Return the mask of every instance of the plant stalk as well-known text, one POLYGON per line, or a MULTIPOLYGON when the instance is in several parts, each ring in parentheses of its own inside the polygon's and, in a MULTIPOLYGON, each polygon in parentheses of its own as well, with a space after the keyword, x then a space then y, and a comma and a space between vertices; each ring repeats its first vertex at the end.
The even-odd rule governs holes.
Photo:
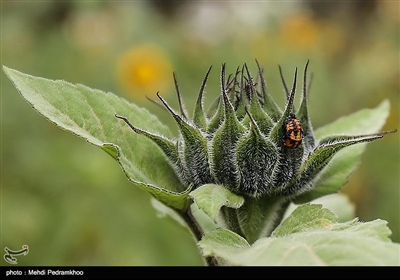
MULTIPOLYGON (((204 235, 204 232, 194 216, 191 210, 191 207, 189 206, 186 212, 180 212, 180 214, 183 219, 187 225, 195 239, 196 243, 201 240, 204 235)), ((213 257, 203 257, 205 262, 208 266, 217 266, 219 265, 217 259, 213 257)))

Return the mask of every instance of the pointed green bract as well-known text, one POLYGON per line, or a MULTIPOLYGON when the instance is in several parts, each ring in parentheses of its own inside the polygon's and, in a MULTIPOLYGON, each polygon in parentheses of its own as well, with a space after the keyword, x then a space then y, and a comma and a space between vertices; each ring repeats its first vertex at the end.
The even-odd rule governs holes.
POLYGON ((133 126, 127 118, 118 115, 114 115, 118 118, 123 120, 131 127, 133 131, 137 133, 145 136, 154 142, 163 152, 167 158, 177 174, 181 181, 185 186, 191 184, 186 175, 180 158, 178 152, 178 148, 177 144, 170 140, 164 137, 149 133, 133 126))
POLYGON ((238 68, 235 75, 234 82, 233 86, 227 90, 231 93, 230 98, 231 96, 230 101, 232 102, 235 112, 237 118, 240 122, 246 116, 246 112, 245 107, 249 104, 249 100, 252 96, 249 96, 248 88, 251 88, 247 84, 245 80, 245 73, 244 75, 245 68, 247 69, 246 65, 243 65, 240 71, 239 70, 239 66, 238 68), (238 76, 240 73, 240 81, 238 81, 238 76), (239 85, 239 87, 236 86, 239 85))
POLYGON ((278 121, 282 114, 281 110, 277 105, 270 94, 263 73, 263 71, 257 60, 256 61, 261 84, 261 90, 263 98, 263 107, 265 111, 270 118, 275 121, 278 121))
MULTIPOLYGON (((177 95, 178 102, 180 111, 180 117, 184 119, 184 120, 188 120, 187 113, 182 100, 180 91, 179 86, 177 80, 176 74, 177 73, 173 72, 173 76, 175 88, 177 95)), ((162 99, 159 95, 157 92, 158 97, 161 99, 162 99)), ((162 101, 165 105, 165 101, 163 100, 162 101)))
MULTIPOLYGON (((301 195, 295 199, 295 203, 305 203, 322 196, 336 192, 346 183, 350 175, 357 167, 361 160, 361 156, 366 147, 364 142, 356 145, 347 147, 336 154, 331 160, 328 166, 323 169, 313 189, 301 195)), ((376 108, 368 109, 364 109, 344 117, 342 117, 335 121, 318 129, 315 131, 316 139, 321 139, 333 135, 357 134, 364 133, 375 133, 380 130, 383 126, 389 113, 390 105, 388 100, 384 100, 376 108)))
POLYGON ((224 106, 224 110, 225 114, 224 121, 220 128, 216 132, 212 142, 212 153, 213 175, 218 183, 224 185, 229 188, 237 188, 240 178, 238 172, 238 168, 234 156, 236 144, 239 139, 246 130, 236 117, 235 112, 225 92, 225 79, 224 67, 223 65, 222 76, 222 95, 224 106))
POLYGON ((205 77, 201 86, 199 94, 196 103, 193 116, 193 120, 195 125, 204 131, 206 131, 207 125, 207 121, 206 116, 203 109, 203 103, 202 105, 203 99, 203 95, 207 80, 212 67, 213 66, 210 66, 205 77))
POLYGON ((279 171, 276 176, 275 185, 274 189, 278 189, 283 192, 287 186, 299 172, 302 162, 301 160, 304 153, 304 149, 301 144, 298 148, 292 149, 285 147, 281 148, 281 156, 279 164, 279 171))
POLYGON ((348 146, 364 142, 369 142, 377 139, 383 137, 380 135, 372 135, 368 136, 342 136, 334 137, 325 140, 328 142, 320 141, 324 142, 314 150, 308 157, 301 167, 299 175, 295 178, 294 182, 290 183, 286 188, 285 186, 284 192, 289 196, 294 196, 304 192, 313 187, 312 183, 317 177, 317 176, 322 170, 330 161, 335 154, 340 150, 348 146))
POLYGON ((206 138, 203 135, 199 129, 191 125, 184 120, 173 111, 162 97, 158 95, 160 99, 171 114, 176 122, 184 139, 182 155, 182 161, 184 168, 185 174, 194 185, 195 187, 212 182, 208 160, 208 151, 206 138))
POLYGON ((285 134, 283 127, 285 121, 289 115, 289 114, 293 112, 293 107, 294 97, 296 92, 297 74, 297 69, 296 67, 295 72, 294 79, 292 89, 290 95, 286 104, 285 109, 282 115, 279 120, 275 125, 272 130, 270 136, 272 141, 278 146, 283 147, 283 138, 285 134))
POLYGON ((282 67, 279 65, 278 65, 280 76, 284 89, 284 91, 286 95, 286 100, 289 100, 290 96, 290 92, 288 88, 285 80, 283 74, 282 67))
POLYGON ((279 120, 272 129, 270 137, 273 142, 278 148, 280 153, 279 166, 279 171, 276 177, 275 184, 274 188, 278 188, 282 190, 286 188, 287 183, 291 181, 292 179, 297 173, 300 167, 304 151, 304 148, 302 144, 298 147, 294 149, 288 148, 283 144, 286 133, 284 124, 289 115, 293 112, 293 107, 294 99, 296 91, 297 79, 297 67, 295 70, 292 88, 288 97, 284 112, 279 120))
POLYGON ((297 117, 301 124, 305 135, 303 140, 304 146, 306 150, 307 151, 311 150, 315 145, 315 141, 314 134, 311 123, 311 121, 309 118, 308 112, 308 108, 307 77, 307 70, 309 62, 308 60, 304 69, 303 78, 303 93, 301 102, 297 113, 297 117))
POLYGON ((224 118, 224 106, 222 100, 221 102, 221 98, 217 98, 214 102, 210 108, 213 112, 210 116, 210 120, 207 129, 208 134, 213 134, 220 126, 223 122, 224 118))
POLYGON ((274 123, 273 122, 269 115, 262 109, 258 100, 255 96, 251 99, 250 110, 252 116, 260 131, 265 135, 269 135, 274 123))
POLYGON ((227 117, 221 128, 215 133, 212 144, 212 154, 213 174, 218 183, 235 188, 239 185, 239 177, 238 170, 234 155, 236 144, 238 141, 240 136, 245 132, 245 128, 241 125, 234 116, 230 117, 227 117))
POLYGON ((157 144, 167 157, 173 164, 176 164, 179 160, 177 146, 175 143, 168 139, 164 137, 149 133, 136 127, 131 124, 127 118, 120 116, 116 115, 116 117, 121 119, 125 121, 136 133, 141 134, 145 136, 157 144))
POLYGON ((237 144, 236 153, 236 160, 238 167, 241 180, 240 184, 237 190, 239 193, 250 194, 257 197, 261 194, 271 192, 271 186, 273 186, 274 175, 277 171, 278 162, 277 149, 274 144, 264 137, 259 130, 253 119, 252 121, 251 128, 249 134, 241 138, 237 144))

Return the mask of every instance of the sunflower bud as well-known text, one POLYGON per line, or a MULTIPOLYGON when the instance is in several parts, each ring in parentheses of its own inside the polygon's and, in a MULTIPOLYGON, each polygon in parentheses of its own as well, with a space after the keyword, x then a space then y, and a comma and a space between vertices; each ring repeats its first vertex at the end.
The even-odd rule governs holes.
POLYGON ((211 68, 210 67, 201 86, 194 111, 193 120, 189 119, 183 107, 175 74, 174 79, 180 106, 180 113, 175 112, 157 92, 158 97, 174 119, 180 131, 180 137, 174 140, 151 134, 134 127, 125 117, 117 116, 127 122, 134 131, 147 137, 153 141, 161 148, 183 183, 194 188, 210 183, 221 185, 235 193, 258 200, 265 196, 285 198, 287 200, 313 188, 313 184, 322 170, 340 149, 358 143, 372 141, 392 131, 368 135, 344 136, 334 136, 323 139, 316 145, 311 122, 308 116, 307 93, 309 86, 307 82, 308 61, 304 67, 302 98, 299 108, 295 113, 293 104, 297 85, 297 68, 295 69, 293 82, 290 92, 279 68, 287 98, 285 107, 282 111, 271 97, 260 66, 257 61, 259 84, 255 83, 246 64, 226 79, 226 66, 222 64, 221 75, 221 93, 206 113, 203 109, 202 104, 204 90, 211 68))

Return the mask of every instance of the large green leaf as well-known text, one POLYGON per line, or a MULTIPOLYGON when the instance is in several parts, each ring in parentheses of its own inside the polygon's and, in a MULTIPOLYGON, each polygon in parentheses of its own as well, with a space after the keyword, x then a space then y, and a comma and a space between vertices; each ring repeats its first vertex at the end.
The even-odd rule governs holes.
MULTIPOLYGON (((156 117, 145 110, 111 93, 107 93, 81 85, 76 85, 60 80, 52 80, 31 76, 3 66, 4 71, 24 98, 41 114, 56 125, 85 139, 90 143, 101 148, 118 161, 129 180, 150 193, 162 202, 178 209, 184 209, 188 207, 187 198, 188 192, 180 194, 184 188, 165 158, 161 150, 149 139, 132 131, 122 120, 116 118, 115 114, 125 116, 137 127, 150 132, 170 137, 171 135, 167 127, 162 124, 156 117)), ((107 172, 102 169, 98 172, 107 172)))
POLYGON ((286 266, 291 265, 299 266, 303 265, 360 266, 380 265, 393 266, 400 266, 400 245, 389 241, 390 232, 385 221, 380 220, 364 223, 354 220, 344 223, 338 223, 337 218, 333 213, 319 205, 311 205, 307 204, 299 207, 274 231, 272 237, 260 239, 250 246, 242 237, 228 230, 219 229, 207 234, 198 244, 205 256, 212 256, 222 260, 232 265, 282 265, 286 266))
POLYGON ((341 117, 333 122, 319 128, 315 130, 315 137, 317 141, 321 140, 325 137, 332 135, 344 134, 348 135, 353 134, 361 134, 374 133, 379 131, 383 126, 389 114, 390 110, 390 103, 388 99, 384 99, 379 105, 374 108, 365 108, 358 111, 349 115, 341 117))
MULTIPOLYGON (((366 143, 360 143, 356 145, 348 147, 338 152, 332 159, 329 164, 322 172, 320 178, 317 182, 315 188, 310 191, 303 194, 296 198, 294 202, 299 203, 305 203, 322 196, 336 192, 346 183, 350 175, 357 167, 360 162, 362 153, 365 151, 366 143)), ((382 128, 388 116, 390 108, 390 104, 388 100, 384 100, 376 108, 370 109, 363 109, 350 115, 342 117, 331 123, 320 128, 315 131, 315 137, 317 141, 332 135, 343 135, 376 133, 382 128)))

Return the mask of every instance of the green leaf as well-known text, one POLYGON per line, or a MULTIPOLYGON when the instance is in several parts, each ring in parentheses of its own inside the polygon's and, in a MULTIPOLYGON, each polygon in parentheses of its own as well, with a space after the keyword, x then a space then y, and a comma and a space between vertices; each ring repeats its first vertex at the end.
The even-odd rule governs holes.
POLYGON ((187 207, 184 196, 188 193, 178 194, 186 188, 181 184, 174 171, 165 158, 161 150, 152 141, 141 135, 134 133, 125 123, 114 116, 116 114, 122 115, 133 121, 135 126, 144 130, 157 134, 162 134, 167 137, 171 136, 170 131, 156 117, 145 110, 111 93, 107 93, 81 85, 76 85, 60 80, 52 80, 31 76, 3 66, 3 70, 23 97, 41 114, 56 125, 83 138, 88 142, 101 148, 118 161, 124 172, 131 182, 148 192, 167 205, 178 208, 187 207))
POLYGON ((322 204, 324 208, 326 208, 333 212, 338 218, 338 222, 343 222, 348 221, 355 218, 355 204, 350 201, 348 196, 342 193, 336 193, 334 194, 324 196, 312 201, 313 204, 322 204))
POLYGON ((191 202, 188 196, 191 190, 191 186, 184 191, 180 193, 174 192, 167 189, 163 189, 152 185, 135 183, 137 186, 143 190, 151 194, 155 198, 169 207, 176 208, 174 209, 185 211, 189 207, 191 202))
POLYGON ((360 237, 356 232, 335 232, 328 231, 324 232, 301 233, 297 235, 295 239, 290 237, 280 238, 267 238, 259 240, 247 249, 235 254, 230 254, 228 258, 223 258, 232 265, 238 265, 265 266, 269 265, 296 266, 318 266, 322 265, 335 266, 397 266, 400 264, 399 259, 399 252, 400 248, 399 244, 385 242, 369 237, 360 237))
MULTIPOLYGON (((322 204, 324 209, 326 208, 333 212, 338 218, 338 222, 345 222, 355 218, 355 205, 349 200, 348 196, 342 193, 336 193, 321 197, 312 201, 311 204, 322 204)), ((284 219, 290 215, 299 205, 291 203, 284 215, 284 219)))
POLYGON ((268 266, 272 265, 295 266, 309 265, 352 266, 369 266, 373 265, 396 266, 400 265, 400 244, 392 243, 388 238, 390 232, 385 221, 380 220, 364 223, 354 220, 344 223, 337 223, 335 215, 328 210, 323 208, 319 205, 308 205, 299 206, 275 231, 272 237, 260 239, 250 246, 239 236, 226 230, 210 232, 199 243, 199 247, 203 249, 203 254, 221 259, 232 265, 268 266))
POLYGON ((197 244, 202 251, 203 256, 216 256, 224 258, 224 253, 227 256, 236 254, 249 247, 249 245, 245 239, 239 235, 231 231, 226 229, 219 228, 205 235, 197 244), (219 255, 215 254, 215 252, 220 252, 223 254, 219 255))
POLYGON ((244 198, 231 192, 226 188, 222 186, 211 184, 207 184, 198 188, 190 193, 189 196, 193 198, 198 207, 204 211, 213 221, 216 217, 219 211, 222 206, 226 206, 232 208, 239 208, 244 202, 244 198))
POLYGON ((386 119, 389 114, 390 108, 390 104, 389 100, 385 99, 375 108, 372 109, 368 108, 362 109, 354 113, 347 116, 344 116, 331 123, 319 128, 315 130, 315 137, 317 141, 321 140, 325 137, 332 135, 349 134, 362 134, 373 133, 377 132, 382 128, 385 123, 386 119))
POLYGON ((274 230, 271 236, 280 237, 298 232, 320 229, 330 228, 331 224, 337 221, 337 217, 334 213, 318 204, 311 205, 304 205, 300 206, 274 230))
MULTIPOLYGON (((332 159, 327 167, 323 170, 319 179, 312 190, 301 195, 294 200, 295 203, 305 203, 322 196, 336 192, 347 182, 350 175, 357 167, 360 162, 362 153, 364 152, 366 145, 364 142, 356 145, 348 147, 338 152, 332 159)), ((332 123, 315 130, 315 137, 317 141, 332 135, 354 134, 355 135, 359 134, 376 133, 382 128, 388 116, 390 108, 390 104, 388 100, 383 100, 380 105, 372 109, 363 109, 348 116, 342 117, 332 123)))

